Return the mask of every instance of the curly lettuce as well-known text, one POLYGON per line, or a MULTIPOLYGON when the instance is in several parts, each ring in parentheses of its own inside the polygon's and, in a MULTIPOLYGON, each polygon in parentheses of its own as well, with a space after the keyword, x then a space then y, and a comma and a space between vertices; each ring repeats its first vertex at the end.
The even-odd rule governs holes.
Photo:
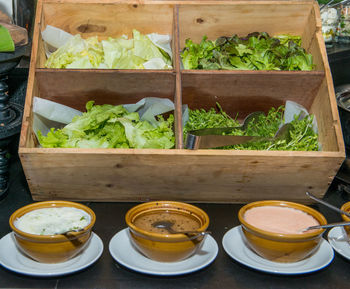
POLYGON ((308 71, 314 68, 312 55, 307 53, 301 46, 301 39, 299 36, 283 35, 278 35, 274 37, 270 37, 266 32, 255 32, 243 37, 238 37, 236 34, 231 37, 220 37, 214 41, 210 40, 205 36, 199 44, 194 43, 191 39, 187 39, 185 43, 185 47, 181 53, 182 62, 185 69, 225 70, 299 70, 308 71))

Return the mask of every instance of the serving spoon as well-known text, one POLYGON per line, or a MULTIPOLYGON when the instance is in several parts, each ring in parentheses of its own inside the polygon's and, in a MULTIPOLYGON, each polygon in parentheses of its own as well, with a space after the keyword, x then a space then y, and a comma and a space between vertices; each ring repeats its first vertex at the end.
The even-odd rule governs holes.
POLYGON ((53 235, 63 235, 67 236, 72 233, 76 232, 80 232, 84 230, 84 228, 79 228, 81 229, 69 229, 71 230, 56 233, 53 235))
POLYGON ((324 225, 320 225, 312 226, 306 228, 302 230, 303 232, 314 229, 326 228, 330 228, 340 226, 345 226, 350 225, 350 222, 338 222, 336 223, 332 223, 324 225))
POLYGON ((336 211, 349 217, 350 217, 350 213, 347 212, 340 209, 339 208, 332 205, 316 197, 309 192, 306 192, 306 195, 312 199, 332 209, 336 211))
POLYGON ((163 229, 167 230, 170 234, 183 234, 187 235, 192 234, 198 234, 194 237, 196 238, 199 236, 203 236, 212 232, 208 231, 199 232, 195 230, 189 231, 177 231, 172 228, 172 227, 174 224, 173 222, 164 220, 166 221, 157 221, 152 223, 151 225, 155 228, 163 229))

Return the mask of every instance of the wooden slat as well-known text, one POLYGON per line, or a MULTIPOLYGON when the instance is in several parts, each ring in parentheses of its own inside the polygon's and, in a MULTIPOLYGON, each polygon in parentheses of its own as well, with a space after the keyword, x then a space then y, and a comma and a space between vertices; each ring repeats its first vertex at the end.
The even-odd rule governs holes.
POLYGON ((89 3, 117 4, 121 3, 126 4, 124 3, 131 4, 164 4, 165 1, 168 4, 204 4, 202 3, 209 4, 217 5, 228 4, 239 4, 241 3, 246 4, 247 1, 252 4, 261 3, 274 3, 277 5, 283 4, 285 5, 294 4, 295 2, 302 3, 314 3, 314 0, 255 0, 199 0, 201 1, 195 0, 43 0, 43 2, 48 3, 76 3, 85 4, 89 3))
POLYGON ((183 102, 189 105, 190 108, 201 108, 208 109, 215 106, 218 101, 225 111, 234 115, 238 112, 243 117, 251 112, 259 110, 267 112, 270 108, 285 104, 285 100, 293 100, 309 109, 324 77, 324 72, 318 72, 260 71, 235 71, 231 72, 223 71, 182 71, 183 102))
POLYGON ((46 60, 47 59, 45 51, 44 44, 41 33, 44 29, 43 27, 46 27, 45 20, 45 15, 43 12, 40 19, 41 20, 34 24, 39 27, 40 34, 39 32, 38 39, 37 56, 36 67, 44 67, 46 60))
POLYGON ((101 5, 101 3, 87 3, 83 5, 80 3, 66 3, 58 2, 56 3, 47 3, 44 8, 45 25, 51 25, 62 29, 71 34, 80 34, 84 38, 93 36, 97 36, 101 39, 105 39, 109 37, 116 37, 124 35, 132 36, 132 30, 136 29, 145 34, 156 32, 160 34, 172 34, 172 5, 163 4, 161 5, 150 5, 122 4, 116 5, 112 3, 101 5))
POLYGON ((323 145, 323 150, 332 151, 337 151, 341 152, 345 155, 345 147, 343 139, 341 127, 335 95, 332 77, 327 56, 323 37, 321 31, 317 31, 315 38, 315 41, 320 48, 322 60, 325 68, 325 78, 315 99, 309 112, 315 114, 318 124, 320 141, 323 145))
POLYGON ((39 84, 40 93, 40 97, 61 103, 80 110, 84 110, 86 102, 90 100, 95 100, 97 104, 121 104, 134 103, 145 97, 165 97, 169 98, 174 102, 173 97, 175 94, 175 73, 171 71, 157 71, 141 70, 135 71, 131 70, 78 70, 36 69, 36 78, 39 84))
POLYGON ((175 102, 174 100, 175 106, 175 121, 176 143, 176 148, 183 149, 183 139, 182 134, 183 136, 182 117, 182 87, 180 71, 181 70, 180 63, 180 57, 179 52, 180 54, 179 39, 179 22, 178 16, 179 10, 177 4, 174 8, 174 34, 173 32, 174 38, 174 49, 173 47, 174 55, 174 59, 176 75, 176 81, 175 102))
MULTIPOLYGON (((167 199, 194 202, 247 202, 262 199, 282 199, 301 202, 309 201, 304 194, 306 190, 322 197, 345 157, 344 147, 331 77, 320 26, 319 12, 313 1, 175 1, 77 0, 38 0, 37 18, 34 26, 33 49, 21 135, 19 153, 32 195, 35 200, 62 199, 92 201, 141 201, 167 199), (182 149, 166 150, 106 149, 53 149, 35 148, 35 139, 32 134, 32 99, 36 95, 82 110, 87 100, 94 99, 99 103, 132 103, 146 96, 168 97, 174 100, 178 109, 181 105, 181 100, 192 108, 208 108, 214 106, 217 100, 227 112, 239 112, 243 115, 255 110, 267 110, 272 106, 283 104, 286 99, 294 100, 308 108, 318 119, 319 133, 323 151, 313 152, 247 151, 204 150, 192 151, 182 149), (97 70, 68 70, 34 69, 43 46, 38 45, 40 38, 40 25, 56 24, 74 34, 81 24, 97 24, 103 27, 105 19, 111 19, 112 10, 128 23, 117 28, 106 23, 106 29, 100 36, 105 37, 110 33, 114 36, 130 28, 138 28, 144 33, 165 31, 173 35, 174 67, 173 71, 97 70), (308 72, 228 71, 179 71, 179 48, 186 37, 193 36, 199 39, 207 32, 213 37, 221 36, 222 32, 228 33, 236 26, 243 35, 257 29, 266 30, 270 33, 290 33, 302 35, 304 43, 315 55, 318 71, 308 72), (141 10, 146 13, 132 22, 141 10), (176 12, 175 5, 179 5, 179 21, 176 12), (152 27, 160 27, 158 23, 166 23, 157 31, 152 27), (127 15, 121 15, 119 11, 131 12, 127 15), (75 15, 87 12, 86 16, 81 15, 75 19, 75 15), (97 9, 91 12, 85 5, 97 9), (103 19, 101 12, 105 12, 107 16, 103 19), (165 11, 165 15, 159 15, 159 11, 165 11), (139 27, 131 27, 134 22, 139 27), (45 6, 42 14, 42 2, 45 6), (77 7, 84 7, 79 12, 77 7)), ((180 119, 177 115, 177 136, 181 135, 180 119)), ((38 66, 43 66, 40 59, 38 66)), ((181 148, 179 140, 177 146, 181 148)))
POLYGON ((25 147, 28 136, 29 130, 31 111, 32 105, 32 101, 34 89, 35 68, 37 60, 39 40, 40 29, 40 25, 39 25, 42 13, 42 0, 38 0, 37 5, 33 34, 32 47, 29 72, 27 84, 25 105, 23 113, 21 132, 19 144, 20 147, 25 147))
POLYGON ((179 13, 180 31, 180 48, 184 48, 185 40, 189 38, 197 43, 201 41, 204 35, 213 40, 221 36, 228 36, 236 34, 243 36, 256 31, 263 32, 267 32, 271 35, 284 34, 302 35, 306 21, 312 7, 309 2, 305 4, 299 3, 290 4, 287 8, 284 4, 277 5, 272 2, 270 4, 259 2, 253 5, 249 2, 241 3, 234 2, 230 5, 217 5, 214 10, 212 5, 181 5, 179 13))
POLYGON ((319 7, 318 5, 314 5, 310 12, 309 16, 308 16, 304 25, 304 30, 302 36, 302 44, 303 48, 313 55, 313 60, 315 65, 315 69, 324 71, 324 67, 322 58, 319 45, 315 36, 317 31, 321 31, 321 23, 316 19, 318 19, 316 15, 318 10, 319 13, 319 7))
POLYGON ((67 153, 61 149, 51 154, 47 149, 38 153, 21 152, 21 159, 24 166, 30 168, 26 175, 34 200, 59 199, 100 201, 140 201, 165 199, 199 202, 245 202, 262 199, 281 199, 305 202, 305 191, 310 191, 321 198, 336 172, 335 168, 342 162, 342 157, 338 153, 318 154, 313 153, 304 155, 290 153, 274 154, 263 154, 254 152, 234 154, 231 158, 226 154, 206 153, 200 154, 180 150, 163 150, 159 154, 154 150, 150 150, 139 153, 139 150, 130 150, 126 153, 115 150, 110 152, 96 150, 92 153, 88 153, 84 150, 67 153))

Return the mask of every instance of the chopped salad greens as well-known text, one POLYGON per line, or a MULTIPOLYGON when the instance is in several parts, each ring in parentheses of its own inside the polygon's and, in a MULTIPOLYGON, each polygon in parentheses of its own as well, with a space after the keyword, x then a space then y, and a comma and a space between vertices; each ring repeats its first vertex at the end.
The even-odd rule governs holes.
POLYGON ((185 47, 181 53, 182 62, 185 69, 225 70, 304 70, 308 71, 314 68, 312 55, 307 53, 301 46, 301 40, 300 36, 282 35, 271 37, 265 32, 255 32, 249 34, 245 37, 238 37, 236 34, 231 37, 220 37, 214 41, 210 40, 205 36, 199 44, 195 43, 190 39, 186 39, 185 47))
MULTIPOLYGON (((299 115, 295 115, 294 119, 291 123, 291 127, 288 139, 278 139, 271 141, 258 141, 222 147, 221 149, 250 150, 277 150, 300 151, 317 151, 319 148, 317 133, 313 131, 313 115, 309 115, 299 121, 299 115)), ((208 112, 203 109, 189 110, 189 119, 184 128, 184 136, 186 136, 187 132, 192 130, 208 128, 233 127, 239 126, 239 122, 235 119, 233 119, 224 112, 218 104, 219 110, 217 113, 213 107, 208 112)), ((284 113, 284 105, 277 108, 271 108, 267 115, 259 115, 257 119, 249 123, 246 130, 234 129, 230 135, 260 136, 270 138, 274 137, 280 126, 284 123, 283 119, 284 113)))
POLYGON ((103 105, 94 105, 94 101, 89 101, 86 105, 87 112, 73 118, 72 122, 61 129, 51 128, 46 137, 38 130, 38 138, 42 147, 49 148, 158 148, 169 149, 174 147, 175 143, 175 139, 173 130, 174 116, 171 114, 166 121, 162 116, 158 116, 157 127, 146 121, 140 120, 139 114, 135 112, 130 113, 121 105, 116 106, 107 104, 103 105))
POLYGON ((45 67, 50 68, 85 69, 105 68, 108 69, 142 69, 146 68, 159 69, 171 69, 171 57, 163 50, 154 44, 147 36, 142 34, 138 30, 133 30, 133 38, 129 39, 125 36, 99 41, 97 36, 84 39, 78 34, 73 37, 51 54, 45 63, 45 67))

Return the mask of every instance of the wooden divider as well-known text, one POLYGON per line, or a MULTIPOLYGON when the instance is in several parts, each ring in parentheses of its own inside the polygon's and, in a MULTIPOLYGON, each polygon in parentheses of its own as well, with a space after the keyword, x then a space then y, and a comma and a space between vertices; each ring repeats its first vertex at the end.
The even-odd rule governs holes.
POLYGON ((172 1, 75 0, 38 0, 33 40, 33 47, 20 142, 19 153, 29 186, 34 200, 61 199, 88 201, 140 201, 168 199, 192 202, 246 202, 261 199, 282 198, 306 203, 305 190, 322 197, 345 157, 344 146, 324 44, 320 32, 318 7, 311 1, 206 1, 172 1), (46 149, 37 147, 32 128, 32 100, 35 95, 81 109, 92 97, 99 103, 119 104, 136 102, 143 97, 150 96, 167 97, 175 102, 175 119, 176 149, 168 150, 144 149, 46 149), (286 99, 294 100, 309 109, 318 118, 320 139, 324 150, 316 152, 202 150, 192 151, 183 149, 181 104, 188 104, 190 108, 211 108, 217 100, 228 113, 233 114, 239 111, 242 116, 254 110, 267 110, 272 106, 283 104, 286 99), (71 33, 84 32, 86 37, 98 34, 102 39, 108 35, 115 37, 128 32, 132 28, 138 28, 143 33, 154 32, 172 34, 173 61, 174 69, 167 71, 103 70, 59 70, 43 68, 44 55, 40 32, 47 24, 58 25, 71 33), (199 42, 207 30, 210 37, 216 38, 240 27, 243 34, 251 32, 257 28, 264 30, 269 28, 270 34, 289 33, 302 35, 305 47, 315 54, 317 70, 312 72, 284 71, 193 71, 181 70, 180 52, 187 37, 199 42), (127 22, 119 27, 108 21, 114 14, 127 22))

